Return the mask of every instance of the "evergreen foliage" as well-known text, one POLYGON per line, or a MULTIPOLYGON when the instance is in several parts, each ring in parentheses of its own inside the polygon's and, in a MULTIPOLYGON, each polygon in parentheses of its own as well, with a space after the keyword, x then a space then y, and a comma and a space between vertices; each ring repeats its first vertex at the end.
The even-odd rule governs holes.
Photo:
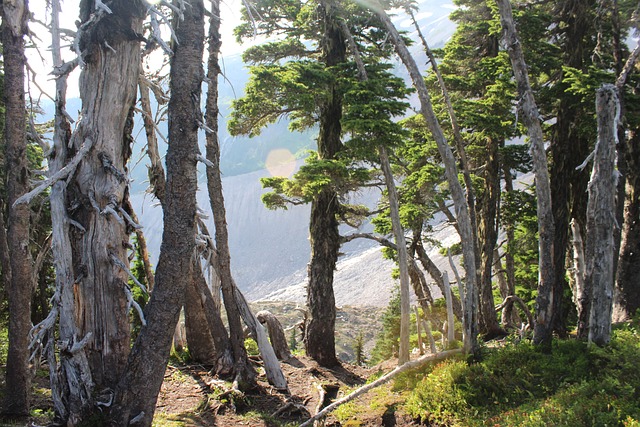
POLYGON ((397 356, 399 349, 400 325, 400 295, 399 288, 395 288, 393 292, 387 308, 382 316, 382 329, 379 334, 374 348, 372 349, 370 363, 375 364, 393 357, 397 356))

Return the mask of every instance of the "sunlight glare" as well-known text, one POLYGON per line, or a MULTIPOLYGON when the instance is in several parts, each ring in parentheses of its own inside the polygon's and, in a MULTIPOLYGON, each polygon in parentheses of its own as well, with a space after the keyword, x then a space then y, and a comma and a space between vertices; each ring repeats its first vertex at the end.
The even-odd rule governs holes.
POLYGON ((274 149, 269 152, 266 161, 266 168, 272 176, 289 177, 292 175, 295 170, 296 163, 294 155, 288 149, 274 149))

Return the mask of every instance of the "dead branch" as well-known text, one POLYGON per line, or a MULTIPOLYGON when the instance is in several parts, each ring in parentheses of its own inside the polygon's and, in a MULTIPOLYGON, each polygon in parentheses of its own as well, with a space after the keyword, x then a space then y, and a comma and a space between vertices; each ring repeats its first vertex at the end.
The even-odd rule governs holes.
POLYGON ((317 420, 318 420, 334 410, 339 406, 352 400, 368 392, 373 389, 386 383, 398 375, 411 369, 419 367, 428 362, 445 359, 453 355, 462 353, 462 349, 456 349, 433 354, 425 355, 413 361, 407 362, 381 377, 377 380, 362 387, 354 391, 350 394, 334 402, 326 407, 298 427, 306 427, 310 426, 317 420))

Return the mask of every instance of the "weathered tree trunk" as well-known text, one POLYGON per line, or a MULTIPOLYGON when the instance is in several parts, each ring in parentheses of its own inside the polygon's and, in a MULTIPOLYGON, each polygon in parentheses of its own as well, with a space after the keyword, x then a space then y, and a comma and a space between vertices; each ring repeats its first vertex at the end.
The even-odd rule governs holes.
POLYGON ((6 386, 3 413, 14 416, 28 415, 31 378, 29 367, 29 332, 31 328, 32 260, 29 245, 30 208, 28 204, 13 205, 16 199, 29 191, 30 172, 27 164, 26 108, 24 91, 25 67, 24 37, 27 33, 27 18, 29 14, 27 1, 18 0, 10 2, 5 1, 2 6, 2 38, 4 71, 5 145, 5 161, 7 181, 7 203, 8 207, 7 238, 10 262, 8 298, 9 306, 9 329, 8 334, 9 344, 6 371, 6 386))
MULTIPOLYGON (((515 233, 513 224, 506 224, 505 228, 505 232, 507 239, 507 249, 504 254, 505 262, 505 270, 508 286, 512 294, 515 294, 515 263, 512 249, 515 243, 515 233)), ((504 165, 503 170, 505 185, 505 191, 509 193, 514 191, 513 182, 513 178, 511 174, 511 171, 508 165, 504 165)))
POLYGON ((268 311, 264 310, 257 313, 256 316, 257 320, 267 328, 271 344, 275 352, 277 359, 284 361, 289 359, 292 357, 282 325, 274 315, 268 311))
POLYGON ((169 355, 173 333, 185 296, 186 278, 190 278, 195 246, 196 197, 197 181, 196 158, 198 151, 198 131, 201 120, 200 101, 201 85, 204 74, 202 67, 204 32, 204 6, 202 0, 192 0, 184 10, 184 19, 174 18, 174 30, 178 40, 170 65, 170 87, 171 97, 168 108, 169 144, 166 158, 167 170, 166 191, 164 205, 164 226, 162 242, 156 273, 156 287, 146 308, 147 325, 143 327, 131 351, 127 365, 116 390, 113 406, 109 414, 114 425, 125 426, 131 424, 150 426, 154 415, 156 401, 163 379, 169 355))
POLYGON ((447 314, 447 330, 447 344, 450 346, 453 342, 455 340, 455 336, 452 299, 452 294, 447 271, 443 271, 443 281, 445 289, 444 295, 445 299, 447 314))
POLYGON ((470 213, 462 187, 459 183, 456 162, 454 156, 435 115, 425 83, 416 63, 389 17, 381 6, 377 4, 372 8, 383 23, 389 34, 390 39, 409 73, 417 91, 421 106, 420 112, 424 117, 437 145, 445 167, 445 173, 453 199, 456 212, 456 220, 461 237, 461 242, 463 249, 464 264, 466 272, 466 282, 461 294, 465 300, 463 321, 464 337, 464 350, 468 353, 476 353, 478 345, 477 339, 478 331, 477 313, 478 299, 475 241, 470 218, 470 213))
POLYGON ((405 235, 400 221, 398 196, 390 163, 387 151, 385 147, 379 145, 378 149, 381 165, 385 178, 389 201, 392 224, 397 250, 400 275, 401 315, 399 356, 398 357, 398 364, 401 365, 409 361, 410 353, 410 288, 408 266, 408 260, 405 235))
POLYGON ((573 253, 573 264, 574 276, 572 292, 572 299, 577 309, 578 325, 578 337, 587 339, 589 312, 585 311, 587 303, 591 296, 591 291, 587 292, 585 285, 586 269, 585 262, 584 243, 580 229, 576 221, 571 222, 573 253))
MULTIPOLYGON (((441 272, 432 260, 428 256, 421 242, 416 245, 416 252, 423 268, 428 272, 444 296, 445 292, 445 287, 441 272)), ((452 302, 454 314, 458 319, 462 320, 462 305, 460 299, 454 295, 452 295, 452 302)))
MULTIPOLYGON (((515 295, 515 289, 511 288, 505 272, 503 269, 501 258, 498 248, 495 248, 494 253, 494 274, 497 276, 499 285, 500 293, 503 300, 510 296, 515 295)), ((513 309, 513 304, 503 310, 501 316, 501 324, 503 328, 513 328, 520 327, 521 321, 520 317, 517 311, 513 309)))
POLYGON ((531 153, 534 167, 537 201, 539 236, 539 274, 538 295, 536 299, 536 323, 534 333, 534 343, 542 345, 545 350, 550 350, 553 327, 554 291, 553 245, 554 233, 554 220, 552 210, 549 176, 547 166, 547 160, 538 110, 529 81, 528 73, 522 50, 514 24, 511 7, 509 0, 496 0, 499 7, 504 38, 511 61, 521 100, 522 119, 527 127, 531 143, 531 153))
POLYGON ((596 93, 596 109, 598 124, 598 139, 595 150, 593 171, 589 185, 589 198, 587 210, 587 232, 585 250, 586 269, 585 288, 591 290, 592 300, 581 306, 583 310, 589 309, 588 341, 601 346, 606 344, 610 341, 614 272, 614 239, 611 231, 615 226, 614 212, 617 181, 616 159, 617 128, 619 117, 619 107, 616 90, 613 85, 603 85, 596 93))
POLYGON ((97 394, 114 389, 125 366, 130 347, 130 331, 126 291, 128 278, 127 245, 131 228, 123 214, 127 206, 128 184, 126 165, 131 153, 132 112, 135 100, 140 60, 140 41, 130 34, 140 34, 146 9, 140 1, 113 0, 109 5, 112 13, 96 10, 93 1, 83 0, 81 4, 81 26, 79 30, 79 45, 85 65, 80 77, 81 118, 71 139, 73 150, 77 151, 89 140, 93 142, 93 149, 78 167, 68 189, 68 208, 72 219, 83 229, 72 228, 71 239, 75 282, 76 316, 81 337, 92 334, 85 348, 97 394))
MULTIPOLYGON (((335 324, 336 312, 333 288, 333 277, 340 247, 340 238, 336 216, 339 210, 339 203, 334 191, 325 188, 311 203, 310 232, 311 257, 308 269, 307 303, 309 316, 305 331, 304 342, 307 355, 323 366, 331 367, 339 365, 335 352, 335 324)), ((318 140, 318 154, 320 159, 333 159, 342 147, 341 135, 342 97, 335 88, 327 88, 331 94, 320 106, 320 120, 318 140)), ((326 66, 333 66, 345 61, 346 47, 337 20, 335 6, 332 0, 320 2, 323 7, 324 36, 322 50, 323 61, 326 66)))
POLYGON ((251 388, 255 383, 256 373, 249 361, 244 344, 244 336, 240 313, 234 290, 235 286, 231 270, 231 260, 228 239, 228 233, 220 167, 220 148, 218 138, 218 90, 217 83, 220 72, 218 57, 220 50, 220 37, 219 30, 220 18, 218 1, 213 1, 209 33, 210 42, 209 46, 208 77, 209 81, 206 104, 206 121, 208 129, 206 136, 206 158, 212 164, 207 167, 207 185, 215 226, 215 240, 218 253, 217 262, 217 269, 220 276, 225 308, 227 313, 231 345, 234 359, 236 379, 241 388, 251 388))
MULTIPOLYGON (((73 261, 70 234, 71 222, 67 212, 67 184, 63 179, 53 183, 50 195, 52 230, 52 245, 55 271, 56 290, 52 300, 52 309, 48 317, 33 330, 36 338, 47 337, 47 347, 50 381, 56 420, 69 425, 76 425, 93 403, 93 382, 86 355, 80 345, 85 337, 81 335, 75 316, 75 307, 73 261), (59 315, 58 341, 60 350, 56 361, 53 341, 55 322, 59 315), (75 347, 77 351, 73 352, 67 350, 75 347)), ((68 67, 67 73, 73 68, 62 62, 60 42, 59 26, 60 0, 52 0, 52 56, 54 68, 61 74, 57 74, 53 142, 53 148, 49 162, 50 177, 61 171, 71 157, 68 148, 71 130, 65 109, 67 82, 67 74, 61 70, 68 67)), ((86 147, 90 147, 92 142, 87 140, 86 147)))

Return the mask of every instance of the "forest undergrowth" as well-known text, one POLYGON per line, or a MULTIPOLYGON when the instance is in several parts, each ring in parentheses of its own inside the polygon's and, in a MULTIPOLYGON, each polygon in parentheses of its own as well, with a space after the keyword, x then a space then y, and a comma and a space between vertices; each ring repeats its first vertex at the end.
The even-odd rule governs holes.
MULTIPOLYGON (((640 321, 616 326, 610 346, 602 348, 574 339, 555 339, 551 354, 545 354, 528 342, 511 339, 486 343, 478 360, 471 362, 459 357, 428 365, 400 376, 396 380, 338 408, 325 422, 330 426, 475 426, 640 426, 640 321)), ((325 405, 393 369, 397 362, 393 358, 372 367, 345 364, 338 370, 323 369, 302 354, 282 365, 289 384, 290 394, 277 393, 263 378, 258 389, 239 396, 228 392, 229 384, 216 378, 204 366, 189 364, 188 354, 175 353, 165 375, 165 381, 159 398, 154 425, 160 427, 205 426, 258 426, 279 427, 299 425, 319 409, 320 388, 326 391, 325 405)), ((53 416, 46 365, 35 369, 30 426, 49 425, 53 416)), ((1 388, 3 391, 6 355, 6 326, 0 335, 1 388)))

